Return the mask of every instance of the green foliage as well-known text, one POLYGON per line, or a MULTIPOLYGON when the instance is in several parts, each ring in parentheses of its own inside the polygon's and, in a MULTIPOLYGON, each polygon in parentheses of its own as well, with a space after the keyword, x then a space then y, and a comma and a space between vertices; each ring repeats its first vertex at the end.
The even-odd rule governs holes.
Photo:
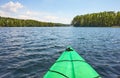
POLYGON ((29 20, 17 19, 13 18, 3 17, 0 16, 0 27, 45 27, 52 26, 50 27, 55 26, 67 26, 65 24, 57 23, 46 22, 42 22, 34 20, 29 20))
POLYGON ((74 17, 74 19, 72 21, 72 25, 80 27, 107 27, 116 26, 120 26, 120 12, 115 13, 114 11, 109 11, 111 12, 105 12, 95 13, 83 15, 78 16, 74 17))

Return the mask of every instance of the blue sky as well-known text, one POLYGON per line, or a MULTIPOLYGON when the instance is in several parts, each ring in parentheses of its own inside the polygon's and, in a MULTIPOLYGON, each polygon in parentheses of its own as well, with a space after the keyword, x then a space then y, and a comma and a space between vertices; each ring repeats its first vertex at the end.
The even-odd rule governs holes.
POLYGON ((97 12, 110 11, 120 11, 120 0, 0 0, 0 16, 11 17, 13 17, 23 19, 32 19, 41 21, 52 22, 64 23, 68 24, 71 23, 71 19, 72 20, 74 16, 84 14, 97 12))

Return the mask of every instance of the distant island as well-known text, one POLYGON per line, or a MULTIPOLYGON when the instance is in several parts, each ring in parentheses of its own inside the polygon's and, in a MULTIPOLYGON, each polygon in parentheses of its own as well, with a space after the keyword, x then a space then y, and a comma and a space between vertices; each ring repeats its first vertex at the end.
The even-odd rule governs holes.
POLYGON ((73 25, 75 27, 120 27, 120 11, 118 12, 111 11, 107 12, 106 11, 104 12, 94 13, 82 15, 78 15, 74 17, 71 23, 71 24, 54 23, 50 22, 43 22, 35 20, 27 19, 28 20, 24 19, 19 19, 7 17, 1 17, 0 15, 0 27, 54 27, 58 26, 56 27, 68 26, 73 25))
POLYGON ((72 23, 73 26, 78 27, 120 27, 120 12, 108 11, 110 12, 102 12, 89 14, 81 15, 77 15, 77 16, 73 18, 72 23))
POLYGON ((19 19, 7 17, 1 17, 0 15, 0 27, 49 27, 60 26, 58 27, 63 26, 70 26, 67 24, 56 23, 48 22, 44 22, 33 20, 27 19, 29 20, 19 19))

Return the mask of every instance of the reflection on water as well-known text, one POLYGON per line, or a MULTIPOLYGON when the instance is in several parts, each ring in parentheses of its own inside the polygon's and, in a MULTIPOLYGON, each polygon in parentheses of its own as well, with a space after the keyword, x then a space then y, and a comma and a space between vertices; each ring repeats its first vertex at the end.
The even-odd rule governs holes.
POLYGON ((70 27, 40 27, 42 28, 36 27, 19 27, 21 28, 12 27, 10 28, 8 27, 4 28, 0 28, 0 78, 42 78, 44 74, 55 61, 65 49, 69 45, 73 47, 76 51, 90 63, 103 78, 119 78, 120 76, 120 29, 118 28, 90 28, 70 27))

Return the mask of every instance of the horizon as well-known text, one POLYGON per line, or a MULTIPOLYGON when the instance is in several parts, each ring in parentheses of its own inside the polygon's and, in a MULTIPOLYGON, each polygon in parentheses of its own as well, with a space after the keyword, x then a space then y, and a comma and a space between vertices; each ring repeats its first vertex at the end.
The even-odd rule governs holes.
POLYGON ((119 0, 113 1, 114 0, 110 0, 102 1, 104 0, 99 1, 95 0, 90 1, 84 0, 79 1, 77 0, 76 1, 64 0, 58 1, 60 0, 42 0, 38 1, 40 0, 33 1, 25 0, 26 1, 22 0, 3 0, 1 1, 0 2, 0 16, 4 17, 8 17, 20 19, 30 19, 39 21, 48 22, 61 23, 66 24, 70 24, 73 18, 78 15, 82 15, 86 14, 102 12, 107 11, 116 11, 114 12, 120 11, 120 8, 119 10, 120 4, 119 6, 120 1, 119 0))

